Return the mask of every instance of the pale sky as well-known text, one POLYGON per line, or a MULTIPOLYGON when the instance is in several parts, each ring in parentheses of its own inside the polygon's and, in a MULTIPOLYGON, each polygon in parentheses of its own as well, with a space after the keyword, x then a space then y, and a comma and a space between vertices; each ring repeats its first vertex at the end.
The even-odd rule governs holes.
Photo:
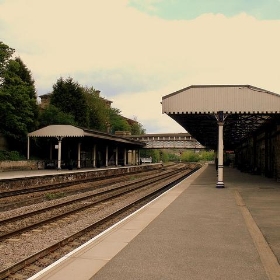
POLYGON ((280 94, 280 0, 116 0, 0 0, 0 41, 14 48, 33 75, 39 96, 52 91, 52 87, 60 77, 66 78, 71 77, 83 86, 90 86, 101 91, 101 96, 113 101, 112 106, 119 109, 125 117, 137 119, 144 127, 147 133, 170 133, 185 132, 183 128, 161 112, 161 101, 163 96, 191 85, 226 84, 248 84, 280 94))

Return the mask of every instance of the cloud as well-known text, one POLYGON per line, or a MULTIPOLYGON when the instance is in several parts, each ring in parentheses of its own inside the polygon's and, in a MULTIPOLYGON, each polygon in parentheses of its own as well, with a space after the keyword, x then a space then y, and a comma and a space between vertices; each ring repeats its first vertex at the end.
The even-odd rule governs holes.
POLYGON ((135 117, 147 128, 147 132, 185 132, 182 128, 166 116, 161 114, 161 98, 165 95, 193 84, 250 84, 280 93, 279 75, 280 55, 279 57, 280 42, 277 36, 280 32, 280 20, 259 20, 244 13, 229 18, 221 14, 204 14, 192 20, 166 20, 143 13, 128 5, 130 1, 92 0, 69 1, 43 0, 10 0, 5 2, 0 2, 0 14, 1 40, 16 50, 24 62, 33 74, 39 94, 43 94, 52 90, 52 86, 60 76, 65 77, 70 76, 81 84, 101 90, 101 95, 114 101, 113 106, 121 110, 124 116, 131 118, 135 117))
POLYGON ((232 1, 216 0, 212 1, 206 0, 195 0, 197 1, 189 0, 130 0, 128 4, 142 12, 168 20, 186 20, 198 18, 202 14, 210 13, 217 14, 222 14, 228 17, 232 17, 244 13, 253 16, 258 19, 280 19, 279 11, 280 9, 280 5, 279 0, 256 0, 252 1, 236 0, 232 1))

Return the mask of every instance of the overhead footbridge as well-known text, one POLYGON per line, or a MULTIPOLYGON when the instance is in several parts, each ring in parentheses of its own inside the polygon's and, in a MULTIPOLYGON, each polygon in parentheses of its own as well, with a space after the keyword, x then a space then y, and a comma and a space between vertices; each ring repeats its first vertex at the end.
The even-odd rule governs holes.
POLYGON ((154 134, 132 135, 126 136, 134 140, 144 142, 145 144, 146 145, 142 148, 144 149, 193 149, 195 150, 200 149, 204 149, 206 148, 202 145, 194 138, 188 133, 168 133, 164 134, 154 134))
POLYGON ((162 112, 168 115, 183 127, 193 137, 200 143, 207 148, 217 150, 218 154, 218 178, 217 187, 224 187, 223 176, 223 150, 229 150, 234 151, 240 164, 246 164, 260 173, 271 177, 280 178, 280 95, 266 90, 249 85, 193 85, 167 95, 162 98, 162 112))

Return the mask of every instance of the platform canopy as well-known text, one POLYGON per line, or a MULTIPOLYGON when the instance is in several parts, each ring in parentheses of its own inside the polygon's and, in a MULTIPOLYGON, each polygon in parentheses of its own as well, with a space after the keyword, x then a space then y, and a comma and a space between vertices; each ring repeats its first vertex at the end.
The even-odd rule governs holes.
POLYGON ((32 132, 27 135, 30 137, 83 137, 85 134, 83 129, 70 125, 50 125, 37 130, 32 132))
POLYGON ((240 144, 245 137, 257 130, 263 125, 268 123, 274 118, 280 119, 280 95, 266 90, 249 85, 193 85, 167 95, 162 98, 162 112, 174 119, 178 123, 203 145, 212 149, 216 149, 218 141, 218 128, 217 119, 220 113, 225 118, 224 125, 224 148, 228 150, 232 150, 240 144))
POLYGON ((38 130, 28 133, 28 138, 31 137, 61 138, 70 137, 92 137, 103 140, 107 140, 124 143, 133 145, 134 146, 139 148, 144 147, 145 143, 131 139, 110 134, 95 130, 83 128, 78 127, 70 125, 49 125, 38 130))

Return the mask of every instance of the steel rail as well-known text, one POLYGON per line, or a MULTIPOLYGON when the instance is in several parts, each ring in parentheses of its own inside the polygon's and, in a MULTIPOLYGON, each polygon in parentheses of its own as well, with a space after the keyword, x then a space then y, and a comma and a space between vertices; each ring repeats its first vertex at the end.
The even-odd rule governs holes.
POLYGON ((184 170, 184 168, 180 169, 167 172, 168 173, 158 175, 152 178, 147 178, 141 181, 128 183, 127 185, 120 186, 113 189, 106 190, 102 192, 77 199, 59 204, 60 205, 54 205, 38 210, 13 217, 0 221, 2 225, 5 223, 10 223, 21 219, 40 214, 41 213, 55 209, 86 200, 90 198, 96 198, 101 196, 107 194, 131 187, 133 188, 106 198, 101 198, 98 200, 93 202, 71 210, 42 220, 37 222, 9 232, 3 233, 0 236, 0 242, 13 236, 38 227, 43 225, 65 217, 92 207, 100 203, 105 202, 112 199, 123 195, 129 192, 132 192, 142 187, 147 184, 152 184, 166 179, 184 170), (132 187, 136 185, 137 183, 137 187, 132 187))
MULTIPOLYGON (((152 171, 153 170, 144 170, 140 171, 137 171, 129 173, 130 174, 125 173, 114 175, 105 175, 100 177, 81 179, 69 182, 66 182, 54 183, 50 185, 43 185, 36 187, 26 188, 9 191, 1 192, 0 190, 0 199, 8 197, 16 196, 30 193, 48 191, 48 190, 61 189, 65 188, 74 184, 78 184, 85 183, 93 181, 95 181, 93 182, 105 180, 107 179, 118 178, 122 179, 124 177, 133 175, 137 174, 148 173, 152 171)), ((49 176, 51 175, 46 175, 49 176)))

